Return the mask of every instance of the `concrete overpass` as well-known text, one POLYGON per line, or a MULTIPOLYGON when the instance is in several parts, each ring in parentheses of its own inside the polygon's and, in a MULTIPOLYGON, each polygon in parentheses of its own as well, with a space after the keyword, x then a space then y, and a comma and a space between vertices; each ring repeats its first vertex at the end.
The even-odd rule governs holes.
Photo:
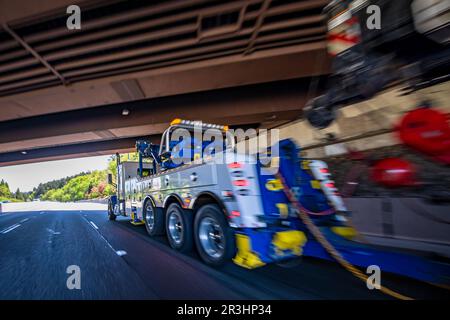
POLYGON ((274 127, 301 117, 301 108, 316 90, 310 81, 327 73, 329 69, 325 42, 326 28, 321 10, 329 1, 319 0, 298 1, 264 0, 210 1, 200 0, 178 1, 102 1, 45 0, 35 4, 24 0, 11 1, 0 0, 0 165, 6 165, 127 151, 132 150, 136 137, 150 136, 155 140, 174 116, 240 126, 274 127), (81 30, 68 30, 66 26, 66 6, 77 3, 81 9, 81 30))

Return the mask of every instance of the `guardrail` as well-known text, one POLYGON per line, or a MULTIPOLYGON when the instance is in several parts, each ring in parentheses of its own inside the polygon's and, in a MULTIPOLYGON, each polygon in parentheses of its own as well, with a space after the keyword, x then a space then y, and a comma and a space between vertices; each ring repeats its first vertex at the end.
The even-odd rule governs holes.
POLYGON ((107 210, 107 204, 102 202, 66 202, 38 201, 34 201, 32 202, 25 202, 3 203, 0 204, 0 213, 14 212, 35 211, 61 211, 84 210, 91 210, 95 211, 100 210, 107 210))

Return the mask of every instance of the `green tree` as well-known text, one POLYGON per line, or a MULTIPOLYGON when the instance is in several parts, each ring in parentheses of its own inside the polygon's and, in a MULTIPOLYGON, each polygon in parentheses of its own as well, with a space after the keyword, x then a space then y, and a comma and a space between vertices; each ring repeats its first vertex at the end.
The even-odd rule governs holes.
POLYGON ((107 184, 107 176, 109 169, 105 170, 95 171, 74 177, 68 180, 67 183, 60 188, 47 190, 42 196, 42 200, 60 201, 64 202, 81 200, 86 199, 91 199, 104 198, 114 193, 114 188, 107 184))
POLYGON ((24 200, 24 196, 21 192, 19 188, 18 187, 15 193, 14 196, 17 200, 24 200))
POLYGON ((12 197, 11 196, 11 194, 8 183, 6 182, 2 179, 0 182, 0 196, 6 198, 12 197))

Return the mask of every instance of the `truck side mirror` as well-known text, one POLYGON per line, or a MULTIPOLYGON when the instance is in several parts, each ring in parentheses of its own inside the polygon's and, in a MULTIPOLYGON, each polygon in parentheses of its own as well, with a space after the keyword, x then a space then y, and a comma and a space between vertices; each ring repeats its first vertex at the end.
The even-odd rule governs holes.
POLYGON ((108 184, 113 184, 113 178, 111 173, 108 173, 108 178, 107 176, 108 180, 108 184))

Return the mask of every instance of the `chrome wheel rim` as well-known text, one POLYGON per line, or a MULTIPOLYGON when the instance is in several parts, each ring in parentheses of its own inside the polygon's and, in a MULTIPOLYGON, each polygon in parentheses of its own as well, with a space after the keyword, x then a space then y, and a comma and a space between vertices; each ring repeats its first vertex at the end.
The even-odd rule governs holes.
POLYGON ((168 224, 169 233, 172 240, 178 245, 181 243, 183 236, 183 228, 182 219, 180 213, 177 211, 172 211, 170 214, 168 224))
POLYGON ((205 253, 209 256, 215 259, 219 259, 223 256, 225 247, 223 230, 221 226, 217 222, 217 221, 210 217, 205 217, 200 221, 199 228, 199 241, 205 253))
POLYGON ((150 230, 152 230, 154 226, 154 213, 152 208, 151 205, 147 205, 146 208, 146 215, 145 217, 147 225, 150 230))

